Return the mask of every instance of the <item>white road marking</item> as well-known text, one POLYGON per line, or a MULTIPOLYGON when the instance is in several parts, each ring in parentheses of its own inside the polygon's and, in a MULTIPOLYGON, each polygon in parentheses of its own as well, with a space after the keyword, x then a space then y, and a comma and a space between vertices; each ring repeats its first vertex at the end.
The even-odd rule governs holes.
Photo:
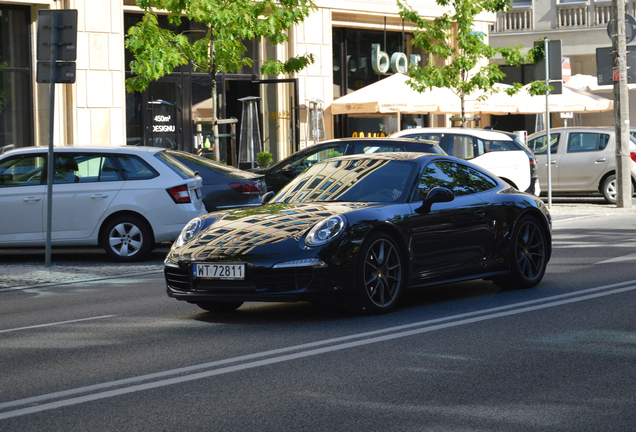
POLYGON ((146 375, 17 400, 0 404, 0 410, 17 407, 24 407, 0 413, 0 420, 118 396, 216 376, 229 373, 343 350, 435 331, 523 313, 530 312, 636 290, 636 280, 619 283, 488 309, 431 320, 419 322, 294 346, 236 357, 228 359, 146 375), (194 371, 211 368, 216 369, 194 373, 194 371), (70 397, 90 392, 96 393, 74 397, 70 397), (55 399, 59 400, 47 403, 42 402, 55 399), (142 383, 142 381, 158 380, 152 382, 142 383), (257 360, 264 357, 271 357, 257 360))
POLYGON ((43 324, 36 325, 23 327, 10 329, 0 330, 0 333, 5 333, 17 331, 28 330, 38 328, 48 327, 60 325, 87 321, 108 318, 114 317, 117 315, 107 315, 103 316, 100 316, 80 319, 58 322, 43 324))
POLYGON ((636 260, 636 253, 631 254, 602 261, 595 263, 596 264, 603 264, 621 262, 632 261, 636 260))

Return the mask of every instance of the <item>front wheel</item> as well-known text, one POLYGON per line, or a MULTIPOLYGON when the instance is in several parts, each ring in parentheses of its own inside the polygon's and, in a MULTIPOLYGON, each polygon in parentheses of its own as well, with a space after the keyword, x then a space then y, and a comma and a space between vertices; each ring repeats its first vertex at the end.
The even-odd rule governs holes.
POLYGON ((139 218, 134 216, 119 216, 108 223, 105 227, 103 231, 101 242, 107 254, 113 259, 120 262, 132 262, 141 260, 149 253, 153 246, 154 242, 151 231, 147 224, 139 218))
POLYGON ((391 236, 380 232, 371 236, 366 240, 361 248, 356 270, 357 274, 357 294, 356 305, 363 313, 374 314, 386 313, 396 305, 402 292, 406 275, 402 256, 396 243, 391 236))
POLYGON ((495 284, 503 288, 530 288, 536 286, 543 278, 547 265, 548 253, 547 236, 544 229, 534 217, 530 216, 525 216, 518 221, 512 239, 510 255, 510 271, 505 277, 501 277, 494 280, 495 284))

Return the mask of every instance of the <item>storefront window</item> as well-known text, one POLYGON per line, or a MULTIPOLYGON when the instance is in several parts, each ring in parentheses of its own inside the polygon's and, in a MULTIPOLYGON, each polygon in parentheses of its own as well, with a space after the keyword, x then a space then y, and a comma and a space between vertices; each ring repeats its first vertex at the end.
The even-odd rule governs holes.
POLYGON ((33 120, 30 59, 30 39, 29 35, 30 11, 28 7, 0 5, 0 147, 7 145, 13 145, 20 147, 33 145, 33 120))

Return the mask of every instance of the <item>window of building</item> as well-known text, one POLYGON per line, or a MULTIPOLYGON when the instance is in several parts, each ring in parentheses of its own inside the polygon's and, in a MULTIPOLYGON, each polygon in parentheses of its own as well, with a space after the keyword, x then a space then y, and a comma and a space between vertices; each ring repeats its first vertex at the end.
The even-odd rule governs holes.
POLYGON ((33 145, 33 116, 30 59, 31 52, 30 45, 30 7, 12 6, 0 3, 0 147, 11 145, 21 147, 33 145))

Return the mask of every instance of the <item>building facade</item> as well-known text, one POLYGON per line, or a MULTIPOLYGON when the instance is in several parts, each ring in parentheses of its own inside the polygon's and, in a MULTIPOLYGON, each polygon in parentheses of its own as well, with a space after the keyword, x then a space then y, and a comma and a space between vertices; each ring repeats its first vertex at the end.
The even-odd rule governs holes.
MULTIPOLYGON (((202 134, 197 134, 197 119, 210 116, 205 110, 212 98, 210 77, 184 65, 154 83, 143 93, 127 93, 125 87, 131 57, 124 47, 126 31, 141 18, 141 11, 133 0, 13 0, 0 2, 0 147, 12 144, 16 146, 49 145, 50 84, 37 84, 35 76, 38 9, 76 9, 78 13, 76 80, 75 84, 57 84, 55 92, 53 135, 54 145, 153 145, 178 148, 192 152, 196 151, 207 131, 204 124, 202 134)), ((318 10, 290 32, 290 43, 278 46, 246 40, 247 52, 255 66, 217 77, 217 97, 221 119, 237 118, 236 134, 240 136, 244 98, 256 97, 263 149, 272 153, 276 161, 319 139, 366 134, 389 134, 396 122, 389 116, 331 116, 328 108, 331 101, 378 80, 394 71, 379 73, 373 67, 373 53, 380 50, 391 56, 397 52, 403 61, 427 61, 427 54, 413 49, 410 44, 410 27, 400 19, 395 0, 316 0, 318 10), (285 58, 311 52, 317 61, 294 76, 262 76, 258 70, 266 58, 285 58), (308 107, 324 108, 324 133, 315 134, 309 126, 312 112, 308 107)), ((434 18, 444 12, 433 0, 412 0, 408 3, 424 17, 434 18)), ((222 159, 237 166, 237 149, 231 146, 230 127, 220 131, 223 136, 222 159)), ((414 116, 406 121, 416 125, 440 125, 446 121, 446 116, 414 116)), ((496 18, 487 14, 478 21, 478 30, 486 33, 496 18)), ((185 21, 183 30, 195 28, 196 24, 185 21)))
MULTIPOLYGON (((579 75, 597 77, 598 72, 596 52, 598 48, 611 48, 612 44, 608 29, 611 19, 612 2, 608 0, 512 0, 512 7, 510 11, 498 14, 490 32, 490 44, 499 47, 520 44, 526 47, 532 47, 536 41, 541 41, 546 37, 552 40, 561 39, 563 57, 569 66, 565 77, 579 75)), ((569 120, 567 125, 600 126, 611 126, 614 122, 614 112, 574 115, 574 120, 569 120)), ((520 69, 506 69, 512 80, 526 83, 534 80, 534 72, 532 66, 520 69)), ((595 87, 592 91, 613 100, 613 86, 595 87)), ((636 120, 636 102, 634 90, 630 90, 630 110, 631 124, 636 120)), ((551 125, 556 126, 563 126, 564 120, 558 115, 551 115, 551 125)), ((626 1, 625 12, 634 15, 636 2, 626 1)), ((611 68, 611 63, 603 66, 611 68)))

